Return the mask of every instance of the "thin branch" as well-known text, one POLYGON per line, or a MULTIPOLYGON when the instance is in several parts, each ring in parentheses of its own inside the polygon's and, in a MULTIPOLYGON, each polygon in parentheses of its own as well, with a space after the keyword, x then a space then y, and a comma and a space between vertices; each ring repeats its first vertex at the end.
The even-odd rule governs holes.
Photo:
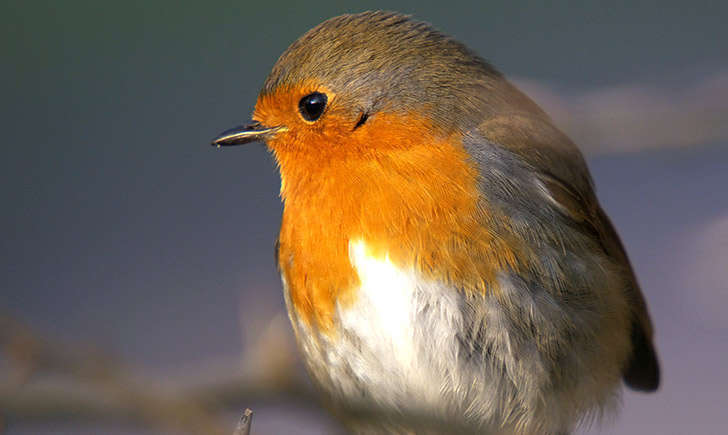
POLYGON ((250 435, 251 431, 253 413, 251 409, 246 409, 241 417, 235 430, 233 435, 250 435))

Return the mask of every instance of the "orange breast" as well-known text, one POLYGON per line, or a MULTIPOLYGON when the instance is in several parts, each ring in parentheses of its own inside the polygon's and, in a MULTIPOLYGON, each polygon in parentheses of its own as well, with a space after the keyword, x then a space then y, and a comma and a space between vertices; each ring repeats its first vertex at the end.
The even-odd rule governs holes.
MULTIPOLYGON (((507 267, 518 269, 516 249, 491 233, 486 222, 496 218, 480 204, 477 187, 478 173, 462 146, 460 135, 439 136, 435 127, 427 120, 414 116, 378 113, 361 128, 352 131, 347 120, 336 122, 335 115, 329 116, 326 134, 301 133, 278 137, 268 144, 279 163, 282 182, 280 192, 285 203, 279 240, 279 265, 289 288, 291 302, 303 321, 329 332, 335 325, 333 314, 337 303, 345 306, 355 300, 359 279, 349 259, 349 241, 364 240, 373 256, 388 256, 398 268, 412 268, 424 277, 447 283, 465 291, 493 291, 496 272, 507 267)), ((255 117, 265 117, 267 108, 259 102, 255 117)))

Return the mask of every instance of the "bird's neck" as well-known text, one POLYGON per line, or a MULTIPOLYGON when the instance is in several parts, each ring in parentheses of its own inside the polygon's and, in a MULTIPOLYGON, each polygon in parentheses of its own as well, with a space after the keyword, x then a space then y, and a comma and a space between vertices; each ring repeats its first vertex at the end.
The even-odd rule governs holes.
POLYGON ((360 281, 350 259, 351 244, 363 240, 372 256, 389 259, 398 269, 413 270, 427 278, 450 282, 470 288, 486 288, 498 269, 513 261, 513 253, 503 247, 494 246, 499 242, 481 222, 487 212, 479 201, 477 186, 477 172, 459 142, 444 141, 387 152, 374 158, 349 158, 324 162, 299 155, 292 156, 276 153, 282 178, 281 195, 285 203, 279 240, 279 266, 288 286, 291 301, 299 316, 305 321, 328 330, 333 324, 333 314, 337 304, 347 304, 355 300, 360 281))

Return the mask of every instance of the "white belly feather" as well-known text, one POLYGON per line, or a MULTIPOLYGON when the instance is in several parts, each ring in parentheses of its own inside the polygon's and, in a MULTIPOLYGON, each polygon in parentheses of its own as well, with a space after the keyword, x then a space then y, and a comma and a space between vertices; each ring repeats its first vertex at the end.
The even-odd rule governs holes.
POLYGON ((342 333, 338 345, 329 348, 329 363, 338 362, 347 366, 360 381, 369 385, 370 392, 379 392, 380 400, 388 401, 402 399, 402 394, 414 393, 426 401, 438 399, 443 383, 451 381, 443 378, 442 361, 453 361, 457 352, 456 334, 462 322, 457 292, 437 282, 424 279, 416 274, 414 270, 403 270, 394 265, 387 256, 380 258, 372 256, 364 241, 356 240, 349 243, 349 258, 359 277, 360 285, 352 304, 338 305, 339 326, 342 333))
POLYGON ((362 342, 382 359, 382 363, 392 366, 410 367, 414 365, 417 352, 415 340, 416 334, 414 322, 418 310, 416 296, 418 283, 414 274, 399 269, 387 258, 375 258, 370 255, 364 242, 358 241, 350 244, 349 255, 352 263, 359 276, 361 285, 357 292, 356 301, 353 305, 339 310, 340 324, 343 328, 356 334, 362 342))

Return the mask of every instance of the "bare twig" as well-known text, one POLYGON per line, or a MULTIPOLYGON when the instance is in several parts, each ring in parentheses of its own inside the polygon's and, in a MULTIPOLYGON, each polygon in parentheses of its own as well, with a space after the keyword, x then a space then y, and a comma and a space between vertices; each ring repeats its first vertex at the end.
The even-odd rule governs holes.
POLYGON ((233 435, 250 435, 251 430, 253 413, 251 409, 246 409, 241 417, 235 430, 233 435))

